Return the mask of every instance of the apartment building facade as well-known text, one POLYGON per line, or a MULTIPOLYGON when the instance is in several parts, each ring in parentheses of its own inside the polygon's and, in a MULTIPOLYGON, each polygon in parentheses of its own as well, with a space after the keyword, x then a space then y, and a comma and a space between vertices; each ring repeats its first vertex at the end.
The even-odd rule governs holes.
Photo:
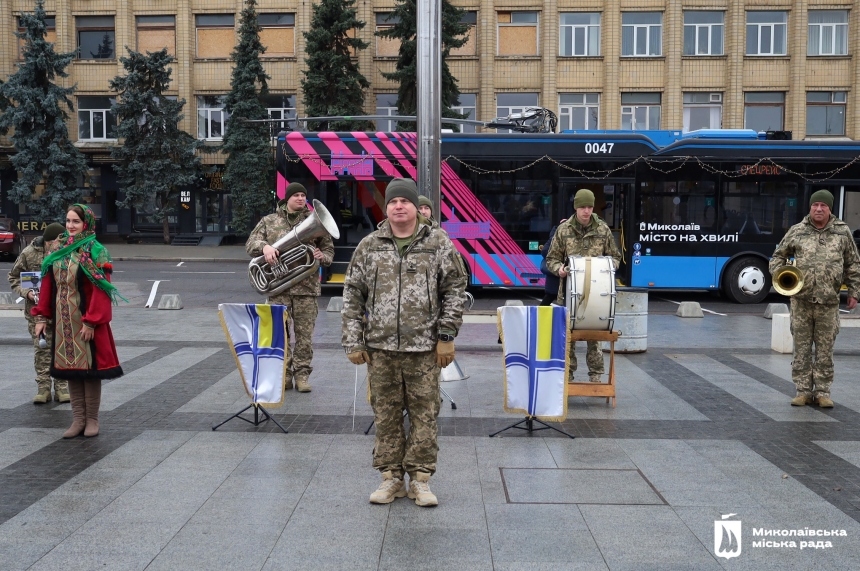
MULTIPOLYGON (((466 11, 462 20, 469 25, 469 41, 447 60, 462 92, 457 109, 485 122, 529 106, 544 106, 559 114, 559 129, 652 129, 747 128, 793 132, 793 137, 857 137, 860 69, 852 54, 860 52, 860 14, 848 0, 453 0, 466 11)), ((147 224, 148 212, 129 213, 116 210, 115 199, 121 196, 109 155, 114 139, 109 80, 124 71, 118 59, 128 47, 142 51, 166 48, 176 57, 170 94, 187 100, 182 128, 213 145, 220 141, 226 124, 222 98, 229 91, 232 52, 242 0, 49 0, 45 6, 51 20, 49 35, 59 51, 78 51, 65 84, 77 84, 76 111, 69 123, 69 132, 92 166, 85 193, 103 219, 103 231, 123 233, 147 224)), ((313 3, 295 0, 260 0, 258 9, 271 95, 266 104, 273 119, 304 115, 300 85, 304 63, 305 42, 301 32, 309 27, 313 3)), ((358 0, 358 17, 368 24, 357 34, 371 45, 357 56, 362 71, 372 84, 365 97, 366 113, 395 115, 396 86, 381 76, 395 69, 398 43, 375 37, 373 32, 392 24, 393 0, 358 0)), ((202 188, 182 194, 184 215, 198 232, 230 232, 229 191, 220 185, 221 154, 207 154, 203 160, 217 166, 202 188)), ((10 0, 0 4, 0 78, 11 74, 20 56, 20 41, 14 36, 20 14, 33 8, 32 0, 10 0)), ((4 194, 16 174, 9 168, 8 155, 14 151, 7 139, 0 140, 0 209, 27 218, 4 194)), ((379 121, 379 130, 393 129, 393 122, 379 121)))

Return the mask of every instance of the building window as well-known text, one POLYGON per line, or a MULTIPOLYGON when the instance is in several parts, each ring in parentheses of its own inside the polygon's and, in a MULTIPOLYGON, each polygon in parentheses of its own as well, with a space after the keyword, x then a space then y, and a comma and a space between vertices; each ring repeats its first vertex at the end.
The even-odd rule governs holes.
POLYGON ((722 96, 722 93, 708 93, 694 92, 694 93, 683 93, 683 131, 686 132, 702 129, 721 129, 722 96))
POLYGON ((745 96, 744 127, 758 131, 772 131, 783 130, 783 124, 785 101, 785 94, 781 92, 746 92, 745 96))
POLYGON ((85 141, 112 140, 116 139, 116 118, 111 109, 112 105, 116 102, 115 98, 100 96, 77 96, 78 112, 78 140, 85 141))
POLYGON ((225 103, 225 96, 217 96, 207 95, 205 96, 197 96, 198 130, 198 139, 209 140, 221 140, 226 130, 226 122, 229 115, 224 109, 225 103))
POLYGON ((747 41, 746 54, 763 56, 786 55, 787 13, 783 11, 747 11, 747 41))
POLYGON ((637 56, 644 57, 662 55, 662 12, 623 12, 622 17, 622 56, 637 56))
POLYGON ((848 12, 841 10, 810 10, 808 28, 808 56, 829 55, 847 55, 848 17, 848 12))
POLYGON ((78 50, 78 58, 88 60, 107 60, 115 58, 115 39, 114 16, 79 16, 75 18, 78 50))
POLYGON ((518 55, 538 55, 538 12, 528 11, 518 11, 514 12, 497 12, 497 54, 501 56, 518 55))
POLYGON ((847 92, 807 92, 807 104, 806 135, 822 135, 845 136, 845 117, 847 96, 847 92))
POLYGON ((724 12, 698 11, 684 11, 684 55, 704 56, 713 55, 723 55, 724 17, 724 12))
POLYGON ((460 56, 474 56, 477 52, 476 48, 477 44, 476 34, 477 11, 465 11, 462 16, 460 22, 467 25, 468 29, 465 35, 467 40, 465 44, 459 48, 452 48, 449 55, 460 56))
MULTIPOLYGON (((397 93, 387 93, 385 94, 377 94, 376 99, 376 115, 381 115, 394 116, 398 115, 397 108, 397 93)), ((386 132, 396 131, 397 121, 381 120, 376 120, 377 131, 386 132)))
POLYGON ((260 27, 260 40, 267 50, 261 57, 288 57, 295 56, 295 15, 290 13, 282 14, 258 14, 258 23, 260 27))
MULTIPOLYGON (((45 41, 56 44, 56 21, 55 17, 45 17, 46 32, 45 41)), ((26 41, 22 38, 18 38, 18 58, 23 60, 23 51, 26 41)), ((22 23, 20 17, 18 20, 18 32, 24 34, 26 30, 22 23)))
POLYGON ((235 41, 234 14, 200 14, 195 16, 196 28, 196 57, 203 59, 209 58, 216 59, 224 59, 230 57, 235 41))
MULTIPOLYGON (((476 120, 476 103, 477 95, 475 94, 461 93, 458 101, 455 105, 451 107, 453 111, 465 115, 465 119, 476 120)), ((468 124, 458 124, 461 133, 476 133, 476 126, 468 124)), ((444 117, 442 121, 444 124, 444 117)))
POLYGON ((660 130, 661 110, 661 93, 621 93, 621 99, 622 106, 621 111, 622 116, 621 129, 626 130, 660 130))
POLYGON ((600 56, 600 33, 601 13, 594 13, 577 12, 573 13, 560 13, 560 56, 600 56))
MULTIPOLYGON (((377 57, 398 57, 400 48, 400 39, 396 38, 380 37, 376 36, 377 46, 376 53, 377 57)), ((376 13, 376 32, 378 32, 392 28, 401 21, 398 17, 394 16, 392 12, 376 13)))
POLYGON ((559 112, 560 130, 594 130, 599 128, 599 93, 575 93, 565 94, 561 93, 559 97, 559 112))
MULTIPOLYGON (((296 97, 294 94, 288 95, 270 95, 263 97, 263 103, 266 107, 270 119, 283 120, 296 118, 296 97)), ((281 131, 286 131, 295 130, 294 123, 283 122, 271 123, 271 132, 275 135, 281 131)))
POLYGON ((137 16, 137 51, 141 53, 155 52, 165 48, 170 55, 175 55, 175 16, 170 15, 166 16, 137 16))
MULTIPOLYGON (((504 119, 513 114, 521 113, 528 107, 538 107, 538 93, 496 93, 497 107, 496 114, 497 118, 504 119)), ((507 129, 497 129, 497 133, 509 133, 514 131, 507 129)))

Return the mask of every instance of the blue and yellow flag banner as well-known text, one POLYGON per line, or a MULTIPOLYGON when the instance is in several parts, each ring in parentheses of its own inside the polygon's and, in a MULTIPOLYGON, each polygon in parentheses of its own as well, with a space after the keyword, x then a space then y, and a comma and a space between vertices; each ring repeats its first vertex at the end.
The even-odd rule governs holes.
POLYGON ((522 413, 546 421, 562 421, 566 419, 567 407, 566 373, 567 367, 567 308, 560 306, 506 306, 498 309, 499 330, 503 340, 505 375, 505 401, 504 408, 505 412, 522 413))
POLYGON ((289 351, 286 307, 281 305, 255 304, 219 304, 219 314, 227 339, 231 346, 245 389, 253 403, 278 407, 283 404, 287 357, 289 351))

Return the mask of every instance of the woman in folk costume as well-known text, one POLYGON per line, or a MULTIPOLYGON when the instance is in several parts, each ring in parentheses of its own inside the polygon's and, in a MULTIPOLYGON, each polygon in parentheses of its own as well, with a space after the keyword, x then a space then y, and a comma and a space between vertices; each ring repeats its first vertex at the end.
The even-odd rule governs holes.
POLYGON ((75 204, 68 208, 66 219, 66 231, 58 237, 54 250, 46 256, 42 266, 43 281, 39 303, 32 311, 36 321, 36 335, 42 333, 47 326, 47 319, 53 319, 54 332, 52 352, 51 373, 54 378, 68 380, 73 419, 72 426, 64 433, 63 438, 73 438, 83 433, 87 437, 97 436, 99 431, 98 414, 100 403, 102 379, 113 379, 123 375, 109 324, 112 318, 112 305, 118 298, 126 301, 108 279, 112 271, 111 259, 106 249, 95 238, 95 216, 87 205, 75 204))

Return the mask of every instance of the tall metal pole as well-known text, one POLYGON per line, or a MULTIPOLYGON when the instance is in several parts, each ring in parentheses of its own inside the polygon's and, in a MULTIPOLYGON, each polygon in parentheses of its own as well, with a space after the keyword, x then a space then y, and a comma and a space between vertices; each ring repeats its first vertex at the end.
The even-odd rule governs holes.
POLYGON ((417 183, 420 194, 426 196, 433 202, 435 218, 441 222, 440 199, 440 172, 441 150, 440 146, 441 122, 441 0, 417 0, 417 87, 418 93, 417 104, 417 137, 418 141, 417 168, 417 183))

